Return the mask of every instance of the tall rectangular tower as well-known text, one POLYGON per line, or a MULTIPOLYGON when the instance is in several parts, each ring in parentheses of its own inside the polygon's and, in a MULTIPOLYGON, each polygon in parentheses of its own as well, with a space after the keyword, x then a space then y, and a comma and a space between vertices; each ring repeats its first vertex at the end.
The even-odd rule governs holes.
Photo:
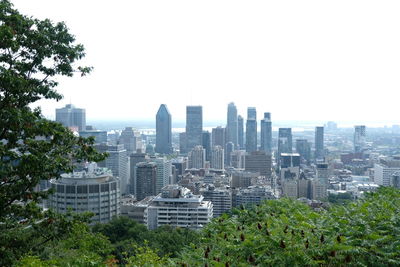
POLYGON ((187 106, 186 109, 186 135, 187 143, 186 150, 188 151, 192 150, 195 146, 203 144, 202 143, 203 122, 202 113, 202 106, 187 106))
POLYGON ((315 160, 323 160, 324 158, 324 127, 316 127, 315 130, 315 160))
POLYGON ((58 122, 62 124, 66 127, 78 128, 77 129, 78 131, 82 131, 86 130, 86 114, 85 109, 77 108, 71 104, 67 104, 64 108, 56 109, 56 122, 58 122))
POLYGON ((252 107, 249 107, 247 111, 248 112, 247 116, 246 129, 246 151, 249 152, 257 151, 257 127, 256 112, 256 108, 252 107))
POLYGON ((271 153, 272 151, 272 128, 271 115, 269 112, 265 112, 267 113, 264 113, 264 117, 261 121, 261 148, 260 150, 264 151, 267 153, 271 153))
POLYGON ((238 122, 237 109, 234 103, 233 102, 228 105, 227 117, 226 136, 226 143, 231 142, 233 143, 235 148, 237 147, 238 143, 238 122))

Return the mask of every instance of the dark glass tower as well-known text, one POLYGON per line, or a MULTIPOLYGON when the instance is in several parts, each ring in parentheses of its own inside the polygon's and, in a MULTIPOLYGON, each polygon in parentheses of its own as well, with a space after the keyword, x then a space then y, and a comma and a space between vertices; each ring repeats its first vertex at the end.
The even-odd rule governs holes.
POLYGON ((202 143, 202 135, 203 129, 202 131, 203 126, 202 113, 202 106, 187 106, 186 109, 186 135, 187 143, 186 150, 188 151, 192 150, 195 146, 203 144, 202 143))
POLYGON ((290 128, 279 128, 278 139, 278 159, 280 159, 280 155, 283 153, 292 153, 292 129, 290 128))
POLYGON ((168 154, 172 153, 172 139, 171 120, 171 116, 166 105, 165 104, 161 104, 159 109, 156 115, 156 146, 155 151, 158 153, 168 154))

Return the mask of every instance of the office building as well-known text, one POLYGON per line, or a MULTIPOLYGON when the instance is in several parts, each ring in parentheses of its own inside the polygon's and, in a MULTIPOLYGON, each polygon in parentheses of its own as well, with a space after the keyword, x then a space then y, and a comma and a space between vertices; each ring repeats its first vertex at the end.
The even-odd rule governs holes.
POLYGON ((278 137, 278 163, 280 159, 280 155, 283 153, 292 153, 292 129, 290 128, 279 128, 278 137))
POLYGON ((161 105, 156 115, 156 145, 155 150, 157 153, 166 154, 170 154, 173 152, 172 145, 172 138, 171 117, 170 112, 165 104, 161 104, 161 105))
POLYGON ((223 170, 224 168, 224 149, 220 146, 213 146, 211 154, 211 166, 209 166, 213 169, 219 170, 223 170))
POLYGON ((138 162, 135 167, 135 186, 134 184, 136 198, 140 201, 141 200, 148 196, 155 196, 157 192, 157 163, 153 162, 138 162))
POLYGON ((244 143, 244 120, 242 116, 240 114, 238 117, 238 148, 242 150, 246 149, 245 148, 244 143))
POLYGON ((167 185, 172 183, 172 164, 171 160, 167 160, 166 158, 157 158, 153 159, 149 159, 152 161, 156 163, 157 164, 157 168, 156 189, 156 194, 160 193, 162 188, 167 185))
POLYGON ((85 130, 79 131, 79 136, 86 138, 90 137, 94 137, 94 140, 95 144, 99 144, 106 143, 108 142, 107 137, 107 131, 98 130, 94 130, 85 130))
POLYGON ((189 169, 201 169, 205 168, 205 150, 200 144, 199 146, 195 146, 189 153, 188 155, 189 163, 189 169))
POLYGON ((236 150, 231 153, 231 166, 237 169, 244 169, 245 167, 245 161, 246 151, 244 150, 236 150))
POLYGON ((203 131, 202 136, 202 145, 206 152, 206 161, 210 161, 211 159, 211 135, 209 131, 203 131))
POLYGON ((144 153, 140 150, 139 149, 136 153, 132 153, 129 157, 129 161, 130 179, 130 194, 134 194, 135 195, 136 173, 135 175, 136 169, 136 164, 137 164, 141 162, 145 162, 149 160, 149 158, 148 154, 144 153))
POLYGON ((220 126, 217 127, 212 129, 212 146, 218 146, 225 147, 226 141, 225 137, 226 131, 226 129, 220 126))
POLYGON ((379 160, 379 162, 374 164, 374 182, 379 185, 382 186, 393 186, 393 175, 399 172, 400 172, 400 156, 398 155, 396 156, 384 158, 379 160))
POLYGON ((251 172, 257 172, 262 176, 266 177, 267 178, 271 178, 272 159, 270 154, 267 154, 263 151, 255 151, 246 155, 245 162, 245 170, 251 172))
POLYGON ((162 189, 162 193, 154 198, 145 211, 144 220, 148 228, 152 230, 164 225, 170 225, 174 227, 188 228, 196 230, 202 228, 212 220, 213 216, 213 204, 209 201, 205 201, 203 195, 195 195, 187 188, 176 185, 168 185, 162 189))
POLYGON ((231 179, 231 186, 234 188, 247 188, 247 187, 252 185, 252 181, 260 176, 260 173, 258 172, 252 172, 240 170, 236 170, 231 173, 232 178, 231 179))
POLYGON ((180 133, 179 134, 179 144, 180 154, 186 154, 188 152, 187 149, 187 143, 186 132, 182 132, 180 133))
POLYGON ((264 112, 264 117, 261 121, 261 126, 260 124, 261 130, 261 145, 260 149, 261 151, 265 151, 267 153, 272 153, 272 130, 271 113, 267 112, 265 114, 264 112))
POLYGON ((130 181, 128 173, 128 157, 127 152, 123 145, 113 145, 101 144, 96 146, 96 148, 98 151, 103 153, 106 152, 108 153, 108 157, 103 161, 97 164, 101 167, 105 167, 111 170, 113 175, 119 178, 121 187, 120 190, 122 195, 130 193, 129 186, 130 181))
POLYGON ((356 153, 361 152, 362 152, 365 147, 366 143, 366 126, 362 125, 357 125, 359 126, 355 126, 354 139, 354 150, 356 153))
POLYGON ((225 146, 225 165, 227 166, 231 166, 231 156, 230 158, 231 153, 235 150, 235 144, 234 146, 233 142, 227 142, 225 146))
POLYGON ((135 130, 131 127, 126 127, 121 133, 119 140, 119 144, 123 144, 125 148, 127 151, 128 155, 137 151, 137 149, 142 149, 143 147, 141 136, 139 132, 135 130))
POLYGON ((82 131, 86 130, 86 113, 85 109, 77 108, 71 104, 68 104, 63 108, 56 109, 56 122, 58 122, 67 127, 74 130, 75 131, 82 131))
POLYGON ((111 171, 105 168, 100 168, 94 163, 87 165, 84 171, 62 174, 60 179, 51 179, 50 182, 54 193, 49 196, 49 207, 59 213, 67 213, 70 208, 75 213, 91 212, 95 215, 91 219, 92 223, 100 222, 101 223, 107 223, 115 216, 120 215, 120 190, 119 179, 113 176, 111 171))
POLYGON ((307 162, 305 163, 309 164, 311 160, 311 146, 307 139, 296 139, 296 150, 300 155, 302 163, 303 162, 307 162))
POLYGON ((238 120, 237 109, 234 103, 232 102, 233 103, 229 103, 228 107, 227 116, 226 136, 226 142, 232 142, 234 145, 234 147, 237 147, 238 143, 238 120))
POLYGON ((203 144, 202 143, 203 122, 202 111, 202 106, 187 106, 186 109, 186 138, 187 142, 186 149, 188 151, 192 150, 195 146, 203 144))
POLYGON ((317 163, 316 166, 317 170, 316 172, 317 180, 319 181, 327 187, 328 187, 329 183, 329 172, 328 163, 317 163))
POLYGON ((253 107, 249 107, 247 111, 248 112, 247 116, 246 127, 246 152, 250 152, 257 151, 257 126, 256 113, 256 109, 253 107))
POLYGON ((324 158, 324 127, 316 127, 315 130, 315 160, 323 160, 324 158))
POLYGON ((300 154, 296 153, 282 153, 281 156, 280 167, 283 168, 296 167, 300 167, 300 154))

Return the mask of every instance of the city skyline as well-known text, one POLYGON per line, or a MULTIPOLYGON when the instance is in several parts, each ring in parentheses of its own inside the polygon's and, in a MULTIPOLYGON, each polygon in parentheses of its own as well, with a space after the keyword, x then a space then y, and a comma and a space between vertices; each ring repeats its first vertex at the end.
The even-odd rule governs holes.
POLYGON ((226 104, 234 101, 240 115, 244 116, 248 105, 255 106, 260 112, 265 111, 274 113, 274 121, 287 120, 380 120, 397 121, 397 99, 391 96, 400 86, 398 77, 400 56, 400 37, 392 33, 397 31, 400 19, 397 15, 400 3, 391 1, 381 4, 365 1, 337 1, 333 4, 316 1, 282 3, 254 2, 250 4, 233 1, 207 1, 199 3, 189 1, 159 2, 119 2, 111 4, 98 0, 94 13, 93 3, 72 1, 29 1, 15 0, 14 5, 22 12, 42 19, 48 17, 54 21, 65 21, 70 30, 86 48, 87 56, 82 64, 94 66, 93 73, 83 78, 59 79, 61 85, 57 88, 65 97, 60 102, 40 101, 44 115, 54 119, 54 109, 70 103, 86 108, 88 119, 151 119, 161 102, 167 104, 173 117, 177 120, 185 119, 185 105, 202 105, 204 110, 204 120, 224 120, 226 116, 226 104))

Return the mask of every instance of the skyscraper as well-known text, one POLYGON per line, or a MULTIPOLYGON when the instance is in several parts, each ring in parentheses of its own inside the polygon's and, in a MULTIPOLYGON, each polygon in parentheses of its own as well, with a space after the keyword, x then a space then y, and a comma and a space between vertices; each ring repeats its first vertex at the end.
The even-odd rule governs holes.
POLYGON ((362 152, 363 148, 365 147, 366 139, 366 126, 364 125, 357 125, 359 126, 355 126, 354 139, 354 149, 356 153, 358 152, 362 152))
POLYGON ((202 133, 203 129, 202 110, 202 106, 187 106, 186 109, 186 133, 187 145, 186 150, 189 151, 195 147, 195 146, 203 144, 202 143, 202 133))
POLYGON ((296 149, 297 153, 299 153, 301 158, 308 163, 310 163, 311 157, 311 146, 307 139, 296 139, 296 149))
POLYGON ((324 158, 324 127, 316 127, 315 130, 315 160, 323 160, 324 158))
POLYGON ((128 158, 127 151, 122 144, 118 145, 113 145, 101 144, 96 146, 96 149, 100 152, 108 152, 108 157, 104 161, 97 163, 101 167, 106 167, 112 171, 113 176, 119 177, 120 181, 121 190, 121 194, 129 194, 129 188, 128 165, 128 158))
POLYGON ((203 147, 206 151, 206 161, 210 161, 211 159, 211 135, 209 131, 203 131, 202 136, 202 145, 203 147))
POLYGON ((136 165, 136 169, 135 173, 136 173, 135 195, 137 200, 141 200, 148 196, 152 196, 156 195, 157 177, 157 164, 154 162, 141 162, 136 165))
POLYGON ((269 112, 265 112, 267 113, 264 113, 264 117, 261 121, 261 146, 260 150, 264 151, 267 153, 271 153, 272 151, 272 128, 271 115, 269 112))
POLYGON ((158 153, 168 154, 172 153, 172 141, 171 120, 171 116, 169 111, 166 105, 165 104, 161 104, 159 109, 156 115, 156 144, 155 151, 158 153))
POLYGON ((236 150, 234 149, 235 147, 233 143, 232 142, 228 142, 227 144, 226 142, 225 149, 225 165, 227 166, 231 166, 231 153, 236 150))
POLYGON ((278 137, 278 161, 279 159, 281 154, 284 153, 292 153, 292 132, 291 128, 279 128, 278 137))
POLYGON ((271 170, 272 164, 271 155, 267 154, 263 151, 254 151, 246 155, 245 162, 245 170, 247 171, 254 172, 258 172, 263 176, 267 178, 271 178, 271 170))
POLYGON ((134 128, 130 127, 126 127, 121 133, 119 140, 119 144, 123 144, 129 155, 132 153, 135 153, 137 149, 142 149, 142 143, 141 136, 139 132, 134 130, 134 128))
POLYGON ((215 146, 212 148, 211 157, 211 168, 221 170, 225 169, 224 168, 224 149, 220 146, 215 146))
POLYGON ((218 126, 218 127, 212 129, 212 146, 216 146, 218 145, 222 147, 224 147, 226 142, 224 141, 226 140, 225 137, 226 129, 221 127, 222 126, 218 126))
POLYGON ((244 121, 242 116, 240 114, 238 117, 238 143, 239 149, 245 149, 244 144, 244 121))
POLYGON ((229 103, 228 107, 227 116, 226 136, 226 143, 231 141, 234 145, 234 147, 237 147, 238 143, 238 122, 237 109, 234 103, 232 102, 233 103, 229 103))
POLYGON ((187 153, 187 143, 186 132, 183 132, 179 133, 179 144, 180 154, 184 154, 187 153))
POLYGON ((205 168, 205 152, 204 148, 200 145, 199 146, 195 146, 189 153, 188 155, 189 161, 189 169, 201 169, 205 168))
POLYGON ((253 107, 249 107, 248 110, 246 126, 246 151, 249 152, 257 151, 257 128, 256 113, 256 109, 253 107))
POLYGON ((71 104, 67 104, 64 108, 56 109, 56 122, 58 122, 62 124, 66 127, 75 128, 79 131, 83 131, 86 130, 86 114, 85 109, 77 108, 71 104))

